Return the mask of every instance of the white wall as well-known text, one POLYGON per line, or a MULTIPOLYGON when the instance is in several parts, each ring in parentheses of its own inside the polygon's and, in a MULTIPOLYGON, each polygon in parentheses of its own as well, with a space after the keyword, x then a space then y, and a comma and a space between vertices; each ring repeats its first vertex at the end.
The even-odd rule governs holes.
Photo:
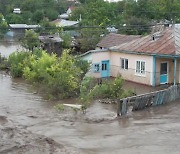
POLYGON ((152 85, 153 65, 153 57, 151 56, 142 55, 128 54, 115 52, 111 52, 111 58, 110 62, 111 68, 111 75, 113 76, 117 76, 119 73, 124 79, 129 80, 135 82, 144 84, 148 85, 152 85), (137 60, 146 62, 145 63, 145 74, 143 75, 137 74, 135 70, 136 70, 136 62, 137 60), (125 70, 121 68, 121 58, 125 58, 128 59, 128 70, 125 70))
MULTIPOLYGON (((101 61, 106 60, 110 60, 110 74, 112 77, 116 77, 117 75, 121 75, 124 79, 139 83, 145 84, 148 85, 152 85, 153 59, 153 57, 151 56, 142 55, 128 54, 117 52, 95 52, 97 53, 92 53, 92 63, 101 63, 101 61), (145 71, 146 71, 145 75, 140 75, 135 72, 136 68, 136 60, 145 61, 145 71), (128 70, 125 70, 121 69, 121 58, 125 58, 128 59, 128 70)), ((93 75, 95 77, 100 77, 100 72, 98 73, 94 73, 90 74, 93 75)))

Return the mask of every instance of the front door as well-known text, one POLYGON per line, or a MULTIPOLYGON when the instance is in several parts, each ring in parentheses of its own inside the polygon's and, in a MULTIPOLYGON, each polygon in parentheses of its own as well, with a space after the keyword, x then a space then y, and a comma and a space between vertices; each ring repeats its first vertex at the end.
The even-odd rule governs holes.
POLYGON ((109 60, 105 61, 102 61, 101 64, 101 76, 102 78, 111 76, 109 74, 110 65, 109 67, 109 60))
POLYGON ((163 62, 162 64, 161 62, 160 73, 160 84, 164 84, 168 83, 168 63, 167 62, 163 62))

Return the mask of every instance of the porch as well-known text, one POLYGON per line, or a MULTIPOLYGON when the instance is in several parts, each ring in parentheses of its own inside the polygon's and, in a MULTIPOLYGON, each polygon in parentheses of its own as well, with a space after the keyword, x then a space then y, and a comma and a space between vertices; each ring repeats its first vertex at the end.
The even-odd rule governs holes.
POLYGON ((172 56, 174 55, 153 55, 153 63, 152 80, 152 86, 154 86, 166 84, 170 84, 177 85, 175 84, 180 83, 180 57, 178 55, 172 56))

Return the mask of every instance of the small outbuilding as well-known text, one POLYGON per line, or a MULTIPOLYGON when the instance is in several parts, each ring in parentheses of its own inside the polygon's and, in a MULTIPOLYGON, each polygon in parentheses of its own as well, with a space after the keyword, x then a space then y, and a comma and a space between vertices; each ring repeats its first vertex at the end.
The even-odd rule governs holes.
POLYGON ((39 39, 42 44, 42 48, 48 52, 49 53, 54 53, 58 55, 59 56, 61 56, 62 50, 62 44, 63 40, 57 35, 46 35, 44 36, 39 36, 39 39))

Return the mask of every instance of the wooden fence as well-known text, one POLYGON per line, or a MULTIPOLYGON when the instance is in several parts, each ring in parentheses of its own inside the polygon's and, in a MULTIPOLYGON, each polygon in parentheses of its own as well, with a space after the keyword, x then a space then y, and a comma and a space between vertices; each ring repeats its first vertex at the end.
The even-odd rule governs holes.
POLYGON ((129 97, 119 100, 117 100, 117 115, 120 116, 126 115, 128 111, 128 107, 131 106, 133 107, 132 110, 133 111, 141 110, 151 106, 156 106, 168 103, 173 101, 179 98, 180 98, 180 85, 175 85, 163 90, 153 92, 140 95, 136 96, 129 97))

